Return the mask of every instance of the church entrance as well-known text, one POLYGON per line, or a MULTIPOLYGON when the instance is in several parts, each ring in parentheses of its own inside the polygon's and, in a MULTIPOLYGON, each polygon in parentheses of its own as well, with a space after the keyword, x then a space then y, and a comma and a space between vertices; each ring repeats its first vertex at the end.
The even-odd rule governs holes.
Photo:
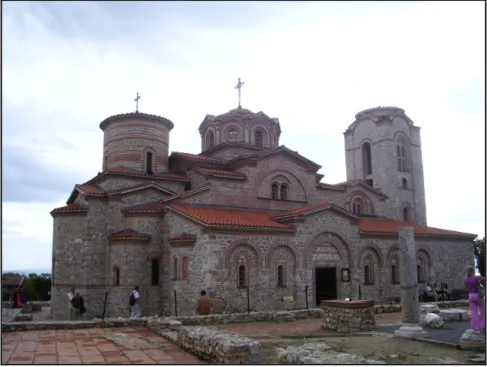
POLYGON ((319 307, 321 300, 332 300, 337 299, 337 282, 336 267, 315 267, 315 295, 316 303, 317 307, 319 307))

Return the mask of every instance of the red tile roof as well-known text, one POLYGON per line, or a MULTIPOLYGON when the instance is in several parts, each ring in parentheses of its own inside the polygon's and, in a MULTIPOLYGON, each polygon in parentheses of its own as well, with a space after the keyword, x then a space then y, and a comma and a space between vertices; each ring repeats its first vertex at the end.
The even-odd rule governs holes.
POLYGON ((105 129, 107 124, 111 122, 129 119, 142 119, 162 123, 170 130, 175 126, 171 121, 166 118, 159 116, 151 114, 144 113, 138 112, 133 112, 115 115, 109 117, 104 120, 100 123, 100 127, 103 131, 105 129))
POLYGON ((118 240, 125 239, 129 239, 150 240, 151 236, 148 234, 141 233, 131 229, 125 229, 118 232, 112 234, 108 236, 108 238, 113 240, 114 239, 118 240))
POLYGON ((7 275, 2 275, 2 287, 20 287, 24 279, 24 277, 23 276, 7 275))
POLYGON ((270 217, 276 214, 276 211, 234 207, 226 206, 220 206, 177 204, 171 204, 168 208, 207 226, 218 227, 234 227, 258 229, 269 229, 292 230, 292 227, 271 220, 270 217))
POLYGON ((150 212, 163 212, 165 208, 165 205, 161 202, 153 202, 149 203, 146 203, 122 209, 123 212, 135 213, 150 212))
POLYGON ((182 181, 186 182, 189 181, 189 178, 184 176, 174 174, 166 173, 146 174, 148 173, 134 171, 124 168, 116 168, 114 169, 110 169, 102 173, 108 173, 125 175, 132 176, 143 177, 157 179, 161 179, 175 181, 182 181))
POLYGON ((88 195, 101 196, 106 196, 106 191, 94 185, 81 184, 77 184, 75 187, 79 189, 88 195))
POLYGON ((460 237, 468 237, 475 238, 477 235, 466 233, 429 227, 407 223, 390 219, 374 218, 364 218, 359 225, 359 229, 360 233, 369 234, 377 234, 392 235, 398 233, 399 228, 406 227, 413 227, 416 236, 430 236, 434 237, 437 236, 460 237))
POLYGON ((301 215, 312 214, 312 213, 321 209, 332 209, 343 213, 355 219, 360 219, 357 216, 341 207, 332 204, 331 202, 326 201, 320 203, 309 205, 299 208, 280 213, 270 219, 277 220, 281 220, 301 215))
POLYGON ((168 239, 169 242, 186 242, 195 241, 197 237, 195 236, 197 235, 186 233, 182 233, 177 235, 176 235, 169 238, 168 239))
POLYGON ((51 211, 50 215, 61 213, 84 213, 88 211, 89 210, 85 207, 80 206, 76 204, 68 204, 68 205, 61 207, 56 208, 51 211))
POLYGON ((199 155, 181 152, 172 152, 171 156, 178 156, 189 160, 202 162, 213 163, 222 164, 226 163, 226 161, 213 158, 202 155, 199 155))
POLYGON ((238 179, 245 179, 246 175, 242 173, 238 172, 221 170, 211 169, 200 168, 196 168, 195 171, 201 172, 207 175, 209 175, 215 177, 231 178, 238 179))

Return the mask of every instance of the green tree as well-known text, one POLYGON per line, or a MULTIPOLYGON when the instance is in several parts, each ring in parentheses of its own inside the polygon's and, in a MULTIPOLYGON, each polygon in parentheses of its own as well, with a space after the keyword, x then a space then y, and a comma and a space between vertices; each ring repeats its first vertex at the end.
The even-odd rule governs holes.
POLYGON ((486 246, 485 237, 481 239, 477 238, 474 242, 474 255, 477 262, 477 268, 482 276, 486 277, 486 246))
POLYGON ((51 275, 46 273, 40 274, 31 273, 24 279, 23 286, 29 297, 29 300, 34 301, 45 301, 51 299, 49 294, 51 287, 51 275))

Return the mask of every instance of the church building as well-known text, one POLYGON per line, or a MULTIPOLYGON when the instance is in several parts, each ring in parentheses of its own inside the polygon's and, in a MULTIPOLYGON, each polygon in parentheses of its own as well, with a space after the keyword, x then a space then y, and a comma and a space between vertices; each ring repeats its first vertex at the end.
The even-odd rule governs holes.
POLYGON ((85 183, 75 185, 65 206, 54 209, 51 316, 55 319, 68 318, 67 291, 74 286, 84 297, 88 316, 129 317, 129 295, 135 284, 140 287, 142 315, 192 315, 199 292, 205 288, 214 300, 216 313, 235 309, 246 313, 248 301, 252 310, 292 309, 314 307, 323 299, 370 299, 378 301, 400 296, 400 268, 398 245, 398 229, 405 226, 414 227, 417 256, 417 277, 421 289, 429 279, 460 289, 466 268, 473 265, 473 234, 428 227, 427 222, 420 130, 401 108, 379 107, 359 112, 344 133, 347 180, 340 183, 325 183, 318 172, 321 166, 281 143, 281 126, 278 118, 239 107, 219 115, 206 115, 200 125, 201 153, 195 154, 174 151, 169 155, 169 135, 175 124, 163 117, 139 112, 114 115, 101 122, 100 127, 104 134, 103 170, 85 183))

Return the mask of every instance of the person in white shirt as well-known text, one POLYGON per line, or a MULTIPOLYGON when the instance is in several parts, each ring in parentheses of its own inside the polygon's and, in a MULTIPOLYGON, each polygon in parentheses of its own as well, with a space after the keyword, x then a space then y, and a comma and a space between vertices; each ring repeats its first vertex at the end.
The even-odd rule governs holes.
POLYGON ((141 316, 140 303, 140 295, 138 291, 139 291, 139 286, 135 286, 134 289, 134 291, 132 293, 135 300, 135 302, 131 307, 131 316, 132 318, 141 316))
POLYGON ((76 314, 76 310, 73 306, 71 301, 76 294, 75 289, 73 286, 68 293, 67 295, 68 297, 68 301, 69 319, 71 320, 75 320, 77 319, 76 314))

